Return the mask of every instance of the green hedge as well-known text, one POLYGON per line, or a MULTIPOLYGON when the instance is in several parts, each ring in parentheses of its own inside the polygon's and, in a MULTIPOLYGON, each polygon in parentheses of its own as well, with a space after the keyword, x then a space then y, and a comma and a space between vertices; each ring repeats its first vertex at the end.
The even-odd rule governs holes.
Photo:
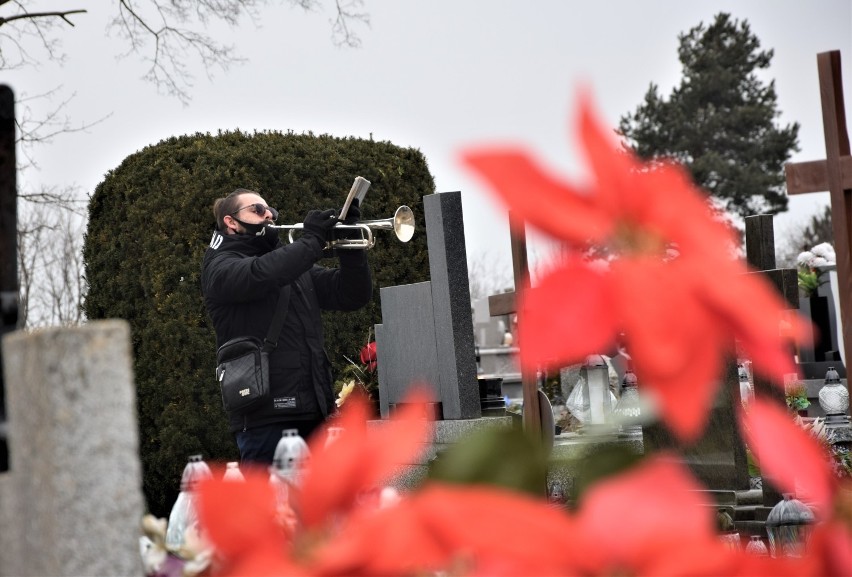
POLYGON ((129 156, 97 186, 89 204, 89 223, 84 246, 84 258, 89 289, 84 308, 88 319, 123 318, 130 322, 135 365, 144 489, 150 513, 166 517, 177 494, 180 476, 189 455, 199 453, 209 460, 234 460, 238 452, 226 423, 213 373, 215 357, 215 335, 203 305, 200 287, 200 266, 215 224, 212 212, 213 201, 239 187, 255 190, 280 211, 279 223, 299 223, 310 208, 339 208, 357 175, 372 182, 362 213, 362 219, 388 218, 403 203, 415 210, 418 229, 410 243, 398 243, 391 232, 377 232, 377 247, 369 252, 375 291, 372 303, 356 313, 324 313, 327 349, 337 372, 346 365, 344 355, 355 359, 373 324, 381 322, 379 288, 429 280, 422 196, 436 192, 424 156, 417 150, 369 140, 272 132, 248 134, 237 131, 169 138, 129 156))

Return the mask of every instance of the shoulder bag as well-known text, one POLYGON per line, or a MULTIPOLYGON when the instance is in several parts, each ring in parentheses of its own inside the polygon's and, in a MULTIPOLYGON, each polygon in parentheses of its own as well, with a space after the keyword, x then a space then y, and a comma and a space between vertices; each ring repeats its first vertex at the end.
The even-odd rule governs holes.
POLYGON ((217 349, 216 378, 221 390, 223 405, 228 413, 243 413, 270 397, 269 370, 269 352, 276 348, 279 334, 288 308, 290 289, 289 284, 281 290, 273 319, 266 338, 262 342, 256 337, 237 337, 228 341, 217 349))

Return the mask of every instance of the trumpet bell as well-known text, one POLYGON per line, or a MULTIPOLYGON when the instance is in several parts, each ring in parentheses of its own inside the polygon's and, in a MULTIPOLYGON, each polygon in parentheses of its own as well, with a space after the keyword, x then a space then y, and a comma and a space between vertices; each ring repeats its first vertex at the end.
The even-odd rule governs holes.
POLYGON ((393 230, 398 240, 402 242, 409 242, 413 236, 415 229, 415 220, 413 211, 408 206, 402 205, 396 211, 393 218, 393 230))

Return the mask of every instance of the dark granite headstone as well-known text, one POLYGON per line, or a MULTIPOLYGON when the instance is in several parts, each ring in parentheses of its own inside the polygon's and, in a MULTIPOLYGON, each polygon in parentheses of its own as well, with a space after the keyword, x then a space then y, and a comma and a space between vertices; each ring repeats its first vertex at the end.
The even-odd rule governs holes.
POLYGON ((382 288, 380 292, 382 307, 382 324, 376 326, 378 369, 382 417, 387 416, 391 408, 400 402, 413 383, 429 383, 440 404, 440 417, 447 419, 468 419, 481 417, 480 393, 477 377, 462 209, 460 192, 451 192, 424 196, 425 217, 431 280, 424 283, 382 288))
POLYGON ((726 363, 725 372, 706 427, 701 437, 692 445, 682 446, 664 425, 657 423, 643 427, 643 439, 646 452, 676 448, 695 475, 708 489, 721 490, 745 490, 749 488, 749 475, 745 446, 738 433, 734 404, 739 402, 739 380, 736 362, 730 361, 726 363))
MULTIPOLYGON (((764 214, 745 217, 747 245, 747 259, 750 266, 758 270, 758 274, 766 275, 779 292, 789 309, 797 309, 799 304, 797 271, 793 269, 775 269, 773 215, 764 214)), ((754 380, 754 395, 771 401, 782 407, 786 407, 785 396, 783 389, 756 374, 754 380)), ((782 499, 782 495, 771 483, 768 479, 762 479, 763 505, 770 507, 782 499)))
POLYGON ((826 372, 831 366, 836 369, 842 378, 846 377, 845 366, 841 357, 842 344, 839 338, 838 324, 840 320, 837 310, 832 284, 836 284, 836 266, 821 268, 820 279, 824 281, 817 289, 817 295, 799 298, 799 312, 805 319, 809 319, 815 327, 817 332, 813 348, 801 347, 799 351, 799 367, 803 379, 823 379, 826 372), (835 280, 831 282, 833 276, 835 280))

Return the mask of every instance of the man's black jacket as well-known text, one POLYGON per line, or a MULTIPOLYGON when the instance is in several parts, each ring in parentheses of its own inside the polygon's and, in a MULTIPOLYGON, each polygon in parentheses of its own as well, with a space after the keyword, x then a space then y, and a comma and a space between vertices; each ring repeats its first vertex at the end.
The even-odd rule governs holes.
POLYGON ((206 308, 215 329, 218 347, 234 337, 253 336, 262 340, 266 337, 282 287, 290 285, 289 307, 276 348, 270 355, 271 401, 243 415, 229 414, 230 429, 234 431, 281 422, 322 418, 335 408, 330 363, 325 351, 320 309, 350 311, 366 306, 372 295, 372 281, 365 250, 339 250, 340 268, 325 268, 314 264, 322 257, 323 242, 315 236, 305 234, 293 243, 283 244, 276 237, 244 235, 224 235, 216 231, 203 258, 201 284, 206 308))

